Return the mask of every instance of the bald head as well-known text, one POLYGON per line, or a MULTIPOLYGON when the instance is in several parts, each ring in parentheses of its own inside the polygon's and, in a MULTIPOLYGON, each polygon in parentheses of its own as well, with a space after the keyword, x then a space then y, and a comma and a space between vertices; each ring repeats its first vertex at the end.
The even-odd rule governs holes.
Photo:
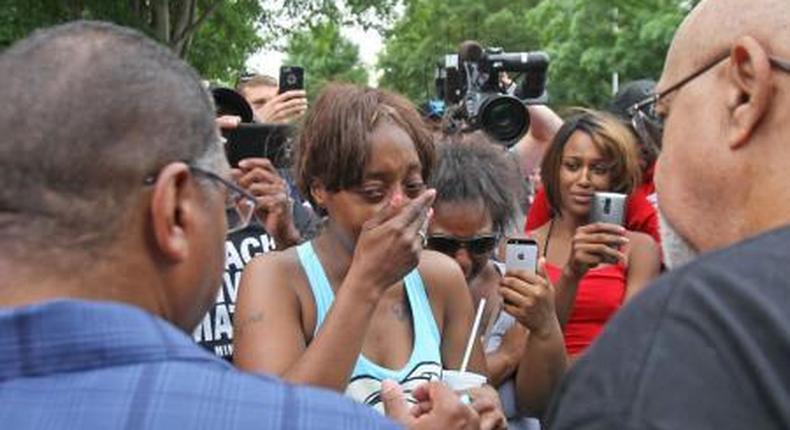
POLYGON ((0 94, 4 95, 0 108, 0 184, 0 252, 7 253, 12 247, 39 249, 68 248, 72 252, 90 247, 113 238, 145 179, 169 162, 179 160, 192 161, 209 151, 217 139, 213 121, 213 105, 194 71, 171 52, 136 31, 100 22, 76 22, 41 31, 13 45, 0 55, 0 94))
POLYGON ((657 90, 661 92, 681 82, 657 102, 657 111, 666 118, 662 151, 658 161, 655 179, 660 207, 670 226, 696 250, 707 251, 724 247, 773 228, 790 223, 790 190, 786 187, 784 173, 790 161, 790 148, 785 143, 790 132, 786 119, 790 111, 790 74, 776 61, 790 59, 790 9, 786 0, 708 0, 701 3, 687 18, 676 33, 657 90))
POLYGON ((772 53, 779 56, 790 56, 790 4, 785 0, 751 0, 747 2, 740 0, 704 0, 689 14, 677 31, 670 48, 661 82, 658 87, 659 90, 674 83, 728 49, 737 38, 747 35, 753 37, 772 53))

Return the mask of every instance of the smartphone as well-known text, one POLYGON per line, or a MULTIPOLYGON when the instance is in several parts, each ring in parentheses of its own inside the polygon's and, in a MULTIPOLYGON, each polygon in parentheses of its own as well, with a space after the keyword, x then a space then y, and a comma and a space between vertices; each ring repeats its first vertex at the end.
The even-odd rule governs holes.
POLYGON ((596 192, 593 196, 591 209, 589 219, 590 223, 600 222, 614 224, 623 226, 625 219, 625 206, 626 196, 625 194, 605 192, 596 192))
POLYGON ((505 264, 507 270, 524 270, 532 273, 536 273, 538 258, 538 246, 535 240, 528 238, 508 238, 506 244, 506 259, 505 264))
POLYGON ((295 90, 304 90, 304 69, 299 66, 283 66, 280 68, 279 85, 279 93, 281 94, 288 91, 295 90))
POLYGON ((243 123, 232 129, 225 129, 221 132, 226 139, 225 150, 228 161, 232 168, 238 167, 238 163, 245 158, 254 158, 261 157, 269 159, 276 168, 290 167, 291 157, 291 143, 293 135, 291 127, 287 125, 273 124, 243 123))

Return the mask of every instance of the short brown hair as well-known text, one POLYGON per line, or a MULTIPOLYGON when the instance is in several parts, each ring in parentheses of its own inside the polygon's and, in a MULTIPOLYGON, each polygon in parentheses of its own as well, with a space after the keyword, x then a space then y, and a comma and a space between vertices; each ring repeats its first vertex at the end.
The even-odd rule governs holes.
POLYGON ((252 87, 265 86, 274 87, 278 87, 278 83, 277 79, 271 76, 263 74, 254 74, 250 75, 244 75, 240 77, 237 83, 236 88, 237 91, 243 94, 246 88, 252 87))
POLYGON ((404 130, 412 139, 420 161, 424 180, 428 181, 435 159, 433 140, 415 107, 403 97, 388 91, 348 84, 334 84, 326 86, 307 115, 296 149, 295 176, 300 190, 315 206, 310 189, 316 179, 329 191, 337 192, 360 184, 370 152, 370 136, 380 121, 388 120, 404 130))
POLYGON ((577 131, 583 132, 590 136, 596 147, 605 157, 613 162, 611 169, 612 175, 612 188, 608 191, 630 194, 641 181, 641 171, 639 165, 637 144, 631 132, 614 116, 598 111, 583 109, 577 109, 575 114, 566 120, 556 134, 542 161, 541 170, 541 178, 544 185, 548 200, 555 214, 559 212, 561 205, 559 178, 564 149, 571 136, 577 131))

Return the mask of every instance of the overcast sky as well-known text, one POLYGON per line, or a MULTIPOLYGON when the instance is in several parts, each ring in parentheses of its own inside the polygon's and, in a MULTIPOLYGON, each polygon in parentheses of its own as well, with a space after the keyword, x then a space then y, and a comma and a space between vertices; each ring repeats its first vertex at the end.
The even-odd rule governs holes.
MULTIPOLYGON (((361 60, 369 70, 372 82, 369 83, 374 86, 377 81, 377 77, 372 73, 375 67, 376 59, 378 53, 382 48, 382 37, 374 30, 365 31, 359 27, 353 27, 351 28, 343 28, 341 31, 344 36, 354 43, 359 46, 361 60)), ((261 50, 250 57, 246 64, 248 70, 270 75, 277 78, 279 74, 279 68, 282 64, 285 55, 281 52, 266 50, 261 50)), ((308 69, 305 73, 309 73, 308 69)))

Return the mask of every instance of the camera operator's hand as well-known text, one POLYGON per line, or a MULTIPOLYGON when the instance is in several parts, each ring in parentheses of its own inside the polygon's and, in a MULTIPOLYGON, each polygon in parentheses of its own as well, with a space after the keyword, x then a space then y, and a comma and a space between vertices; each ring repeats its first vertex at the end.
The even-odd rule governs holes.
MULTIPOLYGON (((426 383, 417 387, 411 394, 418 401, 417 405, 411 406, 406 402, 404 394, 397 382, 387 380, 382 383, 381 398, 387 416, 411 430, 434 429, 452 430, 456 429, 471 430, 479 430, 481 423, 477 410, 461 402, 457 394, 444 384, 437 381, 426 383)), ((487 411, 490 407, 490 399, 482 399, 477 406, 487 411)))
POLYGON ((305 91, 301 90, 293 90, 279 94, 270 100, 260 108, 255 110, 255 114, 259 121, 265 123, 289 123, 300 117, 307 110, 308 104, 305 91))
POLYGON ((508 271, 500 282, 500 292, 504 301, 504 310, 530 331, 530 336, 537 336, 541 338, 546 338, 559 329, 559 323, 556 315, 554 287, 545 274, 545 259, 541 258, 539 262, 537 275, 528 271, 520 270, 508 271))
POLYGON ((215 122, 218 128, 223 129, 232 129, 237 127, 241 122, 241 117, 237 116, 227 115, 216 117, 215 122))
POLYGON ((234 174, 239 185, 256 197, 257 202, 256 215, 266 230, 273 238, 279 250, 298 244, 300 237, 299 233, 295 226, 293 219, 293 201, 290 197, 288 185, 267 158, 247 158, 239 162, 239 169, 235 169, 234 174))
POLYGON ((626 229, 619 225, 604 223, 594 223, 578 227, 572 240, 570 259, 564 269, 564 275, 577 280, 581 279, 589 269, 605 263, 615 264, 619 261, 625 261, 625 254, 619 249, 629 241, 626 235, 626 229))

